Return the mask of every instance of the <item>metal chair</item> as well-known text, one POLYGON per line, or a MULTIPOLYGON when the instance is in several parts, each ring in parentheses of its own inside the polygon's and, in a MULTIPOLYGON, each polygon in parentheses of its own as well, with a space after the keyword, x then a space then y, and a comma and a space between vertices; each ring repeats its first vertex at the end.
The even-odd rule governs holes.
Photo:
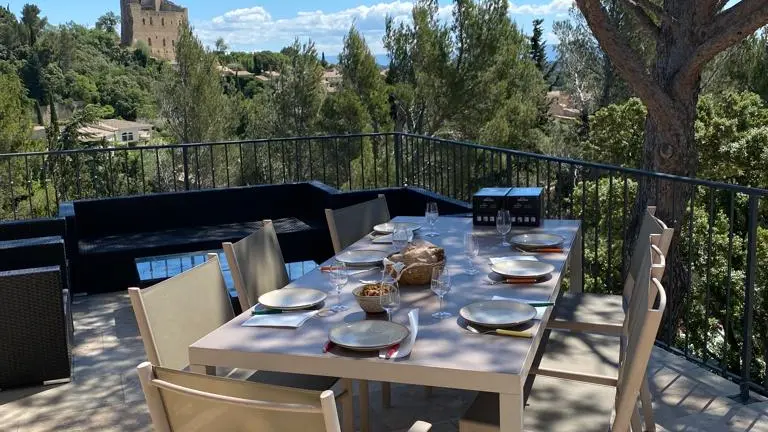
MULTIPOLYGON (((137 368, 154 427, 159 432, 195 430, 251 430, 263 432, 301 431, 308 432, 341 432, 333 390, 309 391, 197 374, 154 366, 146 361, 137 368)), ((432 425, 417 421, 408 432, 428 432, 432 425)))
MULTIPOLYGON (((178 370, 189 367, 188 349, 191 344, 234 318, 234 312, 216 254, 209 254, 206 262, 146 289, 129 288, 129 294, 148 359, 152 364, 178 370)), ((247 377, 250 381, 318 391, 337 387, 339 399, 343 409, 345 430, 352 430, 354 417, 351 382, 333 377, 326 377, 263 371, 258 371, 247 377)))

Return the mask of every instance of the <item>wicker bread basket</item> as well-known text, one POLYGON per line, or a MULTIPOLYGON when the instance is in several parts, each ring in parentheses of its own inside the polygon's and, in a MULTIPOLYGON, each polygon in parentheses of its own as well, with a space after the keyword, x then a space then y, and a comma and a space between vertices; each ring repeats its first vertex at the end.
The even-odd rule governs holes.
MULTIPOLYGON (((409 245, 401 252, 389 256, 389 260, 395 262, 402 262, 406 267, 402 272, 398 281, 400 285, 428 285, 431 281, 433 269, 445 265, 445 250, 425 241, 419 241, 409 245)), ((396 272, 391 265, 387 265, 387 272, 392 276, 397 278, 396 272)))

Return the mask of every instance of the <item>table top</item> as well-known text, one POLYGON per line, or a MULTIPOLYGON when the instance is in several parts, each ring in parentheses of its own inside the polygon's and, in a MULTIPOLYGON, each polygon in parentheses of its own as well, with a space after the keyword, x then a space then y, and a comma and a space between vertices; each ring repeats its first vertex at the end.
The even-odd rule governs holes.
MULTIPOLYGON (((241 327, 242 323, 252 315, 247 311, 190 346, 190 364, 267 370, 446 387, 504 393, 518 393, 526 377, 542 337, 544 328, 552 308, 548 308, 541 321, 534 321, 531 328, 535 336, 530 339, 505 336, 472 334, 459 325, 458 312, 461 307, 480 300, 488 300, 495 295, 540 301, 553 301, 557 299, 566 265, 580 225, 577 220, 547 220, 538 228, 513 228, 511 234, 537 232, 556 233, 565 238, 562 253, 539 254, 538 259, 552 264, 556 267, 550 279, 535 285, 491 285, 487 283, 490 270, 489 257, 520 255, 513 248, 500 246, 500 238, 493 227, 472 227, 472 219, 443 217, 436 222, 437 237, 424 237, 428 241, 444 248, 453 282, 443 308, 455 316, 441 321, 432 318, 431 314, 438 310, 438 299, 427 286, 401 286, 401 305, 392 320, 407 325, 407 312, 413 308, 419 308, 419 333, 410 356, 395 360, 378 359, 377 353, 356 353, 336 347, 326 354, 322 352, 329 330, 340 323, 383 318, 365 314, 358 306, 351 292, 361 279, 375 279, 375 272, 352 276, 342 295, 342 301, 350 310, 311 319, 298 329, 284 329, 241 327), (473 261, 481 273, 471 276, 463 273, 466 263, 463 244, 464 233, 472 230, 479 235, 480 255, 473 261)), ((336 303, 328 274, 315 270, 283 288, 308 287, 329 292, 328 306, 336 303)), ((375 245, 366 237, 347 248, 392 250, 392 245, 375 245)), ((421 217, 398 217, 394 221, 423 222, 421 217)))

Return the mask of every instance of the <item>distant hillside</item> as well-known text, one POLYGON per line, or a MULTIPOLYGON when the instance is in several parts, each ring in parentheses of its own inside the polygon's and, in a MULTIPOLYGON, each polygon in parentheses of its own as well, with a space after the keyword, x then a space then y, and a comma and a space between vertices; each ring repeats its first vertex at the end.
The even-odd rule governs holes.
MULTIPOLYGON (((549 61, 554 61, 557 57, 556 45, 547 45, 546 50, 547 57, 549 61)), ((387 54, 378 54, 374 56, 376 60, 377 64, 386 67, 389 65, 389 59, 387 54)), ((338 63, 338 55, 330 55, 326 54, 326 60, 331 63, 338 63)))

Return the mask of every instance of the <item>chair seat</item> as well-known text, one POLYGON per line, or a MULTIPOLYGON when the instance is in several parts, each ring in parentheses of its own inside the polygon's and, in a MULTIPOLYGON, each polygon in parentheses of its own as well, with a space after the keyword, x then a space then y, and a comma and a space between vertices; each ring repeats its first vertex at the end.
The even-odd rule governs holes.
POLYGON ((615 336, 590 334, 553 330, 550 335, 539 367, 543 369, 554 369, 577 373, 598 375, 616 378, 618 374, 620 346, 619 338, 615 336))
POLYGON ((339 379, 334 377, 319 376, 302 374, 287 373, 267 371, 256 371, 247 378, 248 381, 284 387, 316 391, 320 392, 331 389, 339 379))
POLYGON ((597 333, 609 333, 616 334, 623 326, 625 314, 623 304, 623 297, 619 295, 587 294, 582 293, 565 293, 557 302, 548 325, 549 328, 559 328, 578 329, 582 331, 597 333))
MULTIPOLYGON (((524 411, 524 431, 561 432, 604 432, 608 429, 615 398, 615 388, 569 381, 546 377, 537 376, 534 382, 533 388, 524 411)), ((496 393, 479 393, 475 400, 459 422, 459 432, 490 432, 499 430, 499 399, 496 393)))

